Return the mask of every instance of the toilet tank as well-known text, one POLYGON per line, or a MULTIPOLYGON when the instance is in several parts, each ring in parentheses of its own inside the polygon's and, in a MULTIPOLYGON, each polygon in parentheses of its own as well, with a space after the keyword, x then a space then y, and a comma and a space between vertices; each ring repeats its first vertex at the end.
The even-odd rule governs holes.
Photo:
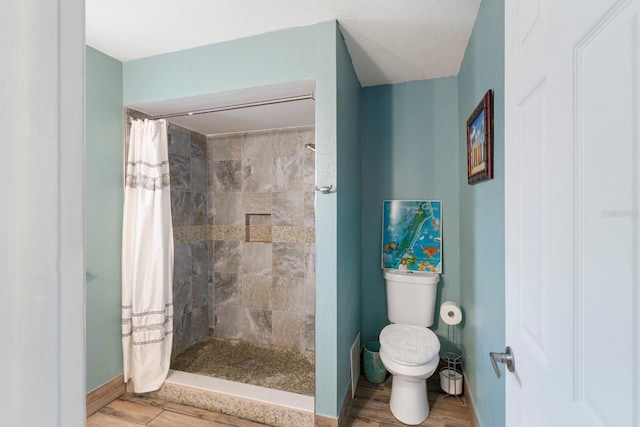
POLYGON ((385 280, 388 320, 393 323, 428 327, 432 326, 434 319, 436 295, 440 275, 436 273, 424 272, 415 272, 403 270, 383 270, 385 280))

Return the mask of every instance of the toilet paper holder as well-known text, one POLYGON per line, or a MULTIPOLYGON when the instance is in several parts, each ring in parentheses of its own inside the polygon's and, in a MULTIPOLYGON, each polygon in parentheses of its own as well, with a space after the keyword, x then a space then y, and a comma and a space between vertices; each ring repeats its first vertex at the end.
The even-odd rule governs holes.
POLYGON ((462 320, 462 312, 458 306, 453 301, 445 301, 440 308, 440 318, 447 326, 447 350, 443 349, 440 354, 440 358, 446 365, 439 370, 440 380, 440 388, 446 393, 439 398, 443 399, 450 396, 455 396, 460 405, 464 405, 464 401, 459 397, 463 390, 463 378, 462 369, 463 355, 462 348, 457 330, 462 320))

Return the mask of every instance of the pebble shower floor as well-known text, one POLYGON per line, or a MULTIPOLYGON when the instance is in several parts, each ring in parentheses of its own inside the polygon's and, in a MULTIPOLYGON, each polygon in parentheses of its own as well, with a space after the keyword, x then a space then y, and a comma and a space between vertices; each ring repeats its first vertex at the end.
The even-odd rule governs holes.
POLYGON ((278 348, 258 345, 242 341, 225 338, 210 336, 172 357, 171 369, 275 389, 311 396, 315 395, 315 377, 314 352, 308 351, 302 353, 298 350, 278 348))

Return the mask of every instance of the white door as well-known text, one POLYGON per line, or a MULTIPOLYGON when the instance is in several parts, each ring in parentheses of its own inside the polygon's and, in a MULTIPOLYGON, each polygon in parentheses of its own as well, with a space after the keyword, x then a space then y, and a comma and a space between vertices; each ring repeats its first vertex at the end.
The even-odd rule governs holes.
POLYGON ((640 0, 506 0, 505 5, 506 70, 505 97, 506 343, 514 349, 515 372, 506 374, 506 426, 556 426, 640 426, 640 334, 639 232, 640 164, 640 0))

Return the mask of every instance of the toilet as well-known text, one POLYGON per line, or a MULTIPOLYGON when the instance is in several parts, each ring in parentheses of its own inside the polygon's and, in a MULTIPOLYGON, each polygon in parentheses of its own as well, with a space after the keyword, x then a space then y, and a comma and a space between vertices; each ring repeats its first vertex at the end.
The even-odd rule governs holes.
POLYGON ((434 320, 436 292, 440 276, 436 273, 401 270, 384 270, 387 302, 387 315, 390 322, 381 332, 379 337, 380 347, 380 359, 385 367, 392 375, 392 385, 390 401, 390 409, 395 418, 405 424, 412 425, 420 424, 428 417, 430 408, 427 396, 426 381, 435 371, 439 362, 440 343, 435 333, 429 329, 434 320))

